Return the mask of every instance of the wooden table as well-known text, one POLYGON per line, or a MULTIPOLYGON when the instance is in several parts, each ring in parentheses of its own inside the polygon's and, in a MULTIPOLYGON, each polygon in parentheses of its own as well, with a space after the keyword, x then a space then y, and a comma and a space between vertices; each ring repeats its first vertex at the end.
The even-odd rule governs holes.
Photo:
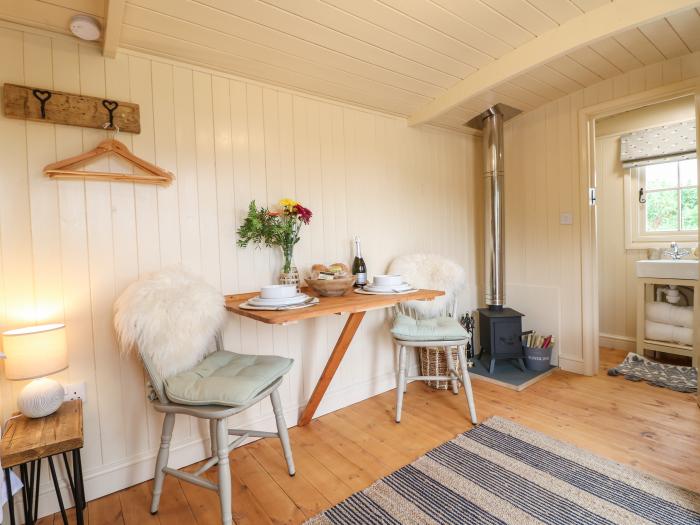
MULTIPOLYGON (((309 400, 298 422, 298 426, 304 426, 310 422, 349 346, 364 316, 367 311, 391 307, 401 302, 415 300, 431 300, 445 293, 441 291, 431 290, 418 290, 407 294, 369 295, 350 292, 342 297, 319 297, 320 302, 312 307, 277 311, 251 310, 241 309, 239 305, 249 299, 256 296, 258 292, 226 296, 226 309, 236 314, 269 324, 285 324, 335 314, 349 313, 350 314, 309 400)), ((305 294, 319 296, 311 290, 304 289, 305 294)))
POLYGON ((76 507, 76 521, 78 525, 83 523, 82 512, 86 504, 84 496, 84 491, 80 450, 84 445, 83 429, 82 402, 78 400, 63 402, 57 412, 46 417, 33 419, 20 415, 10 420, 0 443, 0 455, 8 492, 8 503, 12 525, 15 523, 14 505, 10 487, 10 468, 19 467, 23 487, 23 500, 25 523, 34 523, 37 517, 41 467, 41 459, 47 458, 63 521, 67 525, 67 518, 53 460, 53 456, 62 455, 76 507), (72 453, 73 470, 72 475, 67 456, 68 452, 72 453))

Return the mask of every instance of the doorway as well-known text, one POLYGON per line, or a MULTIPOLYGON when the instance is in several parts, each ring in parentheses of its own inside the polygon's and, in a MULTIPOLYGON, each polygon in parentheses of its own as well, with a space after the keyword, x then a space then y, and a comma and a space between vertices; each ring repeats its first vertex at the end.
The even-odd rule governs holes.
MULTIPOLYGON (((623 283, 627 297, 636 277, 633 267, 637 256, 649 258, 649 249, 662 249, 666 232, 652 242, 660 243, 658 248, 645 248, 640 245, 619 245, 631 237, 626 222, 633 213, 632 198, 639 204, 639 189, 644 188, 641 200, 647 196, 648 186, 624 186, 627 179, 629 185, 635 181, 630 176, 625 180, 623 170, 618 170, 617 197, 613 195, 606 181, 602 179, 605 170, 606 156, 608 165, 613 165, 614 140, 608 151, 598 151, 598 140, 614 134, 613 126, 633 117, 653 112, 642 108, 670 109, 668 106, 688 104, 690 116, 697 120, 698 100, 695 81, 687 81, 581 109, 579 115, 579 130, 583 142, 580 150, 581 204, 583 209, 581 231, 582 275, 582 333, 584 368, 586 374, 593 375, 598 372, 600 343, 613 344, 632 351, 636 349, 636 332, 629 331, 635 324, 636 311, 631 315, 626 307, 618 308, 622 296, 611 293, 618 303, 618 307, 601 309, 601 301, 609 302, 610 281, 615 283, 615 289, 620 289, 623 283), (617 201, 617 213, 612 213, 617 226, 612 223, 600 205, 611 205, 622 196, 623 202, 617 201), (608 266, 612 266, 612 247, 617 241, 617 269, 611 272, 608 266), (625 283, 610 280, 615 271, 624 276, 625 283), (621 326, 622 333, 610 333, 612 327, 621 326), (615 229, 617 233, 616 241, 609 234, 608 229, 615 229), (610 320, 608 311, 613 311, 615 316, 610 320), (628 205, 623 204, 627 192, 628 205), (608 287, 601 289, 607 283, 608 287)), ((643 217, 636 208, 637 217, 651 223, 655 221, 657 230, 670 227, 672 212, 660 212, 660 201, 668 203, 670 198, 668 194, 652 196, 652 205, 643 217)), ((700 348, 700 315, 695 308, 692 324, 691 348, 700 348)), ((653 187, 659 183, 652 172, 648 177, 652 182, 651 191, 671 190, 686 194, 680 181, 673 187, 653 187)), ((689 237, 680 244, 681 250, 686 245, 692 248, 698 245, 698 230, 686 232, 689 237)), ((654 233, 652 228, 637 230, 637 234, 654 233)), ((690 177, 685 173, 688 164, 684 164, 684 177, 690 177)), ((693 159, 695 170, 697 174, 697 160, 693 159)), ((627 132, 632 132, 635 126, 629 126, 627 132)))

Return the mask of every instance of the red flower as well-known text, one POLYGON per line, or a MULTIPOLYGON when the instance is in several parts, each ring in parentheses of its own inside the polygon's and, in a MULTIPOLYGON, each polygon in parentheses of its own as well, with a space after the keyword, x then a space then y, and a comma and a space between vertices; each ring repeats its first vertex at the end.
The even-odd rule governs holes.
POLYGON ((308 209, 297 203, 297 204, 294 208, 294 210, 299 217, 302 222, 308 225, 312 216, 312 212, 308 209))
POLYGON ((280 216, 281 214, 281 212, 272 211, 268 211, 268 215, 272 217, 280 216))

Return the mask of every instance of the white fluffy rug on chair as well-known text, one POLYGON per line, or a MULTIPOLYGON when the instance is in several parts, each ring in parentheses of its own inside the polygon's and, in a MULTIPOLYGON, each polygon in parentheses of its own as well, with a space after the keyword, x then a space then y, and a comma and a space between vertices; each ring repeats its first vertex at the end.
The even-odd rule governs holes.
POLYGON ((165 378, 192 368, 202 360, 208 352, 212 341, 223 322, 225 313, 224 299, 221 293, 203 280, 178 268, 170 268, 143 277, 126 288, 114 304, 114 325, 122 353, 129 353, 136 346, 139 352, 148 356, 161 376, 165 378))
POLYGON ((399 256, 392 261, 388 270, 390 274, 401 274, 408 283, 417 288, 441 290, 445 292, 444 296, 439 297, 432 301, 411 301, 407 303, 422 316, 431 317, 438 315, 451 303, 456 294, 464 288, 466 278, 463 268, 454 261, 439 255, 418 253, 399 256))

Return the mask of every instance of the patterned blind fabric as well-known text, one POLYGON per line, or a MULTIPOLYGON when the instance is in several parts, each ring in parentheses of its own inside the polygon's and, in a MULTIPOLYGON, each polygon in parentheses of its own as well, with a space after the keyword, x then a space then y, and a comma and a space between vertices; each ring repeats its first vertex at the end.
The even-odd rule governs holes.
POLYGON ((696 120, 689 120, 683 122, 656 127, 626 134, 621 137, 621 160, 624 168, 628 168, 694 158, 696 157, 696 120))

